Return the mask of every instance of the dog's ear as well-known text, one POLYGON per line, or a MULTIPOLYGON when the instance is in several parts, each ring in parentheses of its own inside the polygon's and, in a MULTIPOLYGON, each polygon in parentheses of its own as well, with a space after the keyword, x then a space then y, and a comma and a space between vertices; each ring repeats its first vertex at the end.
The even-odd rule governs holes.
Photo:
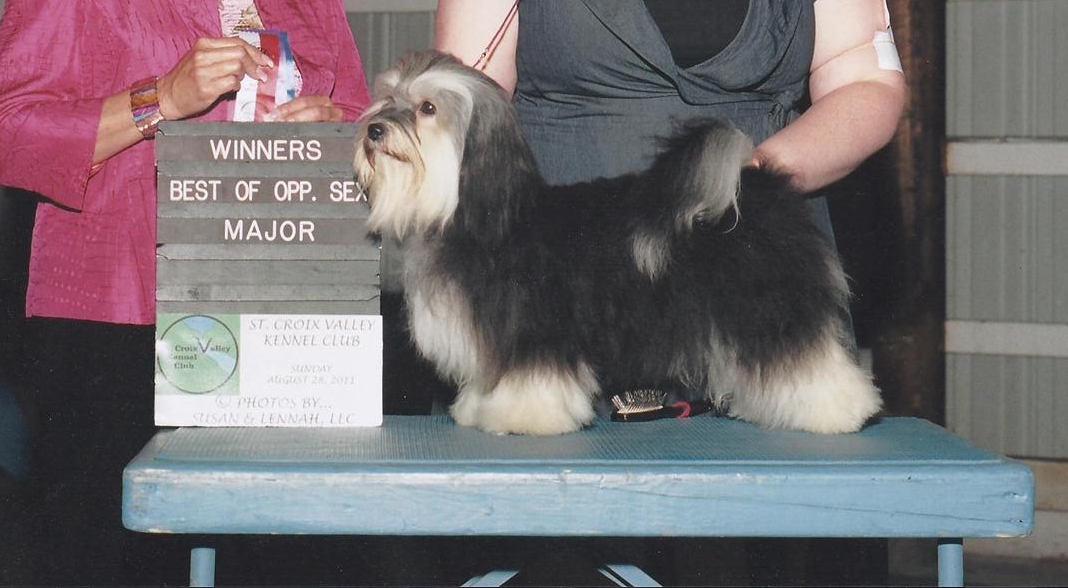
POLYGON ((523 207, 542 185, 533 155, 525 141, 513 110, 499 87, 487 77, 474 95, 472 113, 465 137, 459 181, 459 200, 455 218, 466 225, 469 231, 493 242, 498 242, 509 234, 513 225, 521 215, 523 207))

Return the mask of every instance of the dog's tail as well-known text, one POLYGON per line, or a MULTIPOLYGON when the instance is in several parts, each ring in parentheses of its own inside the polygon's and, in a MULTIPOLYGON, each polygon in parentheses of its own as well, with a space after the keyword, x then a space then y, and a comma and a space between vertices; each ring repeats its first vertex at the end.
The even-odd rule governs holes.
POLYGON ((748 136, 722 119, 702 119, 688 123, 664 141, 663 149, 646 174, 637 182, 635 198, 645 207, 642 225, 633 227, 632 238, 633 255, 640 270, 653 279, 659 276, 669 260, 671 243, 677 236, 688 235, 698 221, 713 224, 719 221, 728 210, 736 208, 742 168, 752 155, 753 143, 748 136), (655 198, 646 195, 655 194, 655 198))

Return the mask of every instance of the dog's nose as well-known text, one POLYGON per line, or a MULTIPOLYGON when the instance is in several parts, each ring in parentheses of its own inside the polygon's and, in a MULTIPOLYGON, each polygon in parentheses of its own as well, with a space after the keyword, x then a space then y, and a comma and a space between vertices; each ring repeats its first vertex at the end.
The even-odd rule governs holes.
POLYGON ((385 126, 379 123, 373 123, 367 126, 367 137, 372 141, 378 142, 386 133, 386 129, 385 126))

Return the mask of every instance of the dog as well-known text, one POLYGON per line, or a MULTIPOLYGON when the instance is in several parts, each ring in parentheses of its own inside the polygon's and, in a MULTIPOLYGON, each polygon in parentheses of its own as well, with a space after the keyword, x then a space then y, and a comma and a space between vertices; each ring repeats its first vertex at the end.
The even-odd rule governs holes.
POLYGON ((783 175, 744 166, 753 151, 749 137, 720 119, 691 121, 663 140, 662 150, 645 172, 566 186, 550 186, 543 180, 503 90, 491 78, 443 53, 429 50, 412 54, 375 80, 373 102, 358 124, 354 171, 371 204, 366 227, 372 236, 398 238, 404 252, 403 283, 413 344, 459 392, 449 411, 456 423, 498 433, 548 435, 576 431, 591 423, 609 391, 645 387, 674 390, 710 401, 727 415, 763 426, 832 434, 856 431, 882 407, 878 390, 851 354, 847 279, 834 248, 811 221, 802 198, 783 175))

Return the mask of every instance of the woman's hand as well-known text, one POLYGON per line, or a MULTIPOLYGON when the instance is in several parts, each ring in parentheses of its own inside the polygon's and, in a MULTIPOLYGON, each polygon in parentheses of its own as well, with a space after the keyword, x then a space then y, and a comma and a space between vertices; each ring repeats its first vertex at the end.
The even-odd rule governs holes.
POLYGON ((246 75, 262 80, 267 79, 266 69, 275 67, 270 58, 252 45, 239 38, 200 38, 170 71, 158 80, 157 87, 161 114, 168 120, 181 120, 207 111, 223 94, 238 91, 241 81, 246 75))
POLYGON ((320 122, 325 121, 338 122, 343 120, 343 111, 334 104, 328 95, 312 95, 310 96, 301 96, 279 106, 265 118, 266 121, 279 122, 320 122))

